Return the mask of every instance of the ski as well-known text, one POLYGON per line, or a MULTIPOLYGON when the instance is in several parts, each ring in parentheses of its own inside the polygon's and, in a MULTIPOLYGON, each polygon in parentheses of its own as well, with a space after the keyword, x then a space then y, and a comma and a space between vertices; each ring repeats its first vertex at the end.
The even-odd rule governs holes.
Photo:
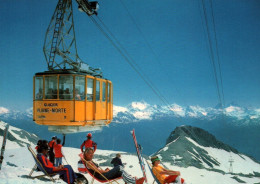
POLYGON ((4 153, 5 149, 6 141, 8 133, 9 124, 7 124, 5 128, 3 137, 3 141, 1 149, 0 164, 0 171, 1 169, 4 157, 4 153))
POLYGON ((145 182, 147 183, 147 179, 146 174, 145 165, 142 155, 142 149, 141 145, 138 144, 137 141, 135 133, 135 132, 134 128, 131 132, 131 133, 133 137, 134 142, 136 149, 137 154, 140 166, 143 173, 143 177, 145 178, 145 182))

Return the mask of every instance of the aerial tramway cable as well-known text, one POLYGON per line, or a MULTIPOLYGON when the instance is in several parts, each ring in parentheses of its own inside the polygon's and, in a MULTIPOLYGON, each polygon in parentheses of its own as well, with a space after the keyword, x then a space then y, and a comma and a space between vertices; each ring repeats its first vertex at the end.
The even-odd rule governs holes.
POLYGON ((160 65, 162 65, 161 63, 157 57, 157 54, 156 56, 155 52, 152 47, 149 43, 145 36, 144 35, 144 34, 136 22, 132 15, 131 15, 129 10, 123 1, 124 0, 120 0, 121 3, 125 9, 130 18, 134 24, 144 40, 147 46, 148 46, 152 53, 155 57, 156 58, 156 62, 160 65))
MULTIPOLYGON (((161 68, 162 69, 163 69, 162 65, 157 55, 149 42, 146 38, 145 35, 141 29, 136 22, 134 18, 131 14, 125 3, 124 4, 123 0, 120 0, 120 1, 122 5, 125 9, 128 15, 134 24, 144 41, 147 46, 151 52, 154 57, 154 60, 158 63, 161 68)), ((174 84, 174 87, 180 97, 180 93, 179 91, 174 84)), ((167 78, 170 79, 172 78, 169 76, 167 72, 165 72, 167 78)), ((187 104, 185 100, 185 99, 184 97, 185 104, 187 104)), ((172 80, 171 81, 172 83, 172 80)))
POLYGON ((114 35, 104 23, 99 17, 97 17, 98 19, 101 23, 106 29, 108 33, 109 33, 119 46, 125 53, 128 58, 130 58, 130 61, 134 63, 134 66, 136 66, 136 69, 140 71, 140 73, 144 75, 145 80, 147 80, 153 87, 158 93, 161 98, 163 98, 163 99, 166 103, 167 104, 169 105, 169 103, 167 99, 163 96, 158 88, 153 83, 145 73, 145 71, 144 73, 138 64, 137 64, 128 52, 122 45, 114 35))
POLYGON ((220 61, 219 54, 218 43, 216 34, 216 30, 215 21, 212 3, 212 0, 210 0, 211 10, 212 10, 211 13, 212 18, 213 22, 213 29, 214 33, 215 45, 216 49, 217 61, 219 70, 220 82, 222 97, 223 107, 225 107, 225 100, 224 95, 223 84, 222 75, 220 61))
MULTIPOLYGON (((217 54, 218 58, 217 62, 218 62, 219 69, 217 70, 216 63, 214 55, 213 46, 213 44, 210 35, 208 20, 206 10, 205 4, 204 0, 200 0, 202 1, 203 13, 205 20, 207 37, 209 45, 209 49, 210 59, 212 63, 214 73, 215 81, 217 89, 217 92, 219 100, 221 107, 222 110, 224 110, 224 96, 222 80, 222 75, 219 60, 218 51, 217 47, 218 48, 216 41, 217 40, 216 37, 215 25, 214 25, 215 39, 217 54), (219 76, 218 78, 218 74, 217 71, 219 71, 219 76)), ((215 24, 215 21, 213 21, 213 24, 215 24)), ((214 16, 212 12, 212 14, 213 18, 214 16)), ((211 6, 212 8, 212 3, 211 6)), ((211 10, 213 11, 213 9, 211 10)))
POLYGON ((97 27, 105 36, 118 51, 123 57, 128 64, 133 68, 142 79, 151 89, 154 93, 166 106, 168 108, 171 110, 169 102, 163 96, 157 88, 153 84, 145 74, 145 73, 141 71, 141 69, 134 60, 128 53, 127 51, 115 37, 108 28, 103 22, 102 20, 98 18, 98 19, 106 29, 107 31, 107 32, 103 29, 99 23, 92 17, 90 17, 90 18, 97 27), (111 35, 113 38, 113 39, 109 36, 111 35), (112 40, 114 39, 115 41, 112 40))

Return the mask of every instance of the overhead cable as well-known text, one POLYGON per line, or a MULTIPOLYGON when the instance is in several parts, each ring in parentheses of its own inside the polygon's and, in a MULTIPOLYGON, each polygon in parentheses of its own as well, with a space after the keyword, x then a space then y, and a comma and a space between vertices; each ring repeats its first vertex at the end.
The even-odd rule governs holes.
POLYGON ((219 53, 218 44, 216 33, 216 28, 215 24, 214 11, 212 3, 212 0, 210 0, 211 10, 212 10, 211 13, 212 18, 213 22, 213 29, 214 33, 215 45, 216 49, 217 61, 219 70, 220 80, 221 91, 222 95, 223 107, 225 107, 225 102, 224 93, 223 84, 222 75, 220 61, 219 53))
MULTIPOLYGON (((212 63, 214 73, 215 81, 217 89, 217 92, 219 100, 222 110, 224 109, 224 103, 223 98, 224 96, 222 83, 220 82, 219 81, 219 80, 222 81, 222 76, 220 74, 220 77, 221 79, 219 79, 217 71, 215 59, 214 54, 213 48, 212 44, 213 45, 210 35, 208 20, 206 10, 205 4, 204 0, 202 0, 203 11, 206 25, 206 29, 207 37, 209 43, 210 55, 210 59, 212 63)), ((220 71, 220 68, 219 69, 220 71)))
POLYGON ((109 31, 110 32, 110 35, 108 34, 107 33, 99 24, 93 17, 90 17, 90 18, 97 27, 105 36, 118 51, 123 57, 128 64, 132 67, 143 80, 152 90, 157 97, 164 103, 166 104, 167 108, 169 108, 171 110, 169 106, 169 104, 167 100, 165 100, 165 99, 156 88, 149 80, 145 74, 139 71, 140 69, 139 67, 120 43, 114 36, 112 37, 114 38, 116 42, 114 42, 112 38, 109 36, 111 35, 112 36, 113 34, 109 31))
MULTIPOLYGON (((163 67, 161 66, 163 66, 154 50, 148 40, 147 40, 145 35, 141 29, 136 22, 134 18, 131 14, 125 3, 124 4, 123 0, 120 0, 120 1, 122 5, 125 9, 128 15, 132 21, 139 32, 141 36, 145 42, 145 43, 150 50, 153 56, 154 60, 158 63, 161 68, 163 67)), ((172 78, 167 74, 169 73, 165 72, 163 72, 165 73, 167 78, 170 79, 172 78)), ((181 94, 178 89, 177 89, 175 85, 174 86, 175 89, 179 95, 181 94)), ((187 104, 186 101, 185 104, 187 104)), ((184 100, 185 102, 185 97, 184 100)))

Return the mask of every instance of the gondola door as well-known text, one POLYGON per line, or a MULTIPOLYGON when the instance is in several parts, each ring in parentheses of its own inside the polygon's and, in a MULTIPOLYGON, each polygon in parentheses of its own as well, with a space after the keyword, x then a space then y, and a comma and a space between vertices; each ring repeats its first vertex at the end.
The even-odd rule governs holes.
POLYGON ((107 86, 106 81, 102 81, 102 86, 101 84, 102 88, 102 92, 101 96, 102 94, 101 101, 101 119, 105 120, 106 118, 107 120, 107 109, 106 111, 107 107, 107 86))
POLYGON ((101 86, 100 88, 101 84, 101 81, 98 79, 96 79, 95 82, 95 96, 94 94, 95 98, 95 120, 100 120, 101 118, 101 86))
POLYGON ((113 110, 112 95, 112 90, 113 92, 112 83, 110 82, 108 82, 107 89, 107 118, 108 120, 112 120, 113 116, 113 110))
POLYGON ((85 92, 85 84, 86 84, 85 80, 85 76, 75 76, 75 80, 74 84, 75 84, 74 88, 74 92, 75 108, 75 121, 78 122, 82 122, 86 120, 86 109, 85 92))
POLYGON ((95 113, 95 109, 94 96, 95 98, 94 93, 94 77, 88 76, 86 81, 87 83, 87 87, 86 92, 87 90, 86 108, 86 119, 87 121, 94 120, 95 116, 94 117, 95 113))

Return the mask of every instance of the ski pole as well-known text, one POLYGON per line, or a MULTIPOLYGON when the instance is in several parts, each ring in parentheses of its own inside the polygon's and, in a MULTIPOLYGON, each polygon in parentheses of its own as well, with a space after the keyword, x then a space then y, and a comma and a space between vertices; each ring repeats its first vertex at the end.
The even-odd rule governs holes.
POLYGON ((1 171, 1 167, 3 162, 5 149, 7 137, 8 135, 9 124, 7 124, 5 128, 3 139, 2 147, 1 148, 0 163, 0 169, 1 171))
POLYGON ((68 165, 69 165, 69 164, 66 159, 65 156, 63 156, 68 165))

